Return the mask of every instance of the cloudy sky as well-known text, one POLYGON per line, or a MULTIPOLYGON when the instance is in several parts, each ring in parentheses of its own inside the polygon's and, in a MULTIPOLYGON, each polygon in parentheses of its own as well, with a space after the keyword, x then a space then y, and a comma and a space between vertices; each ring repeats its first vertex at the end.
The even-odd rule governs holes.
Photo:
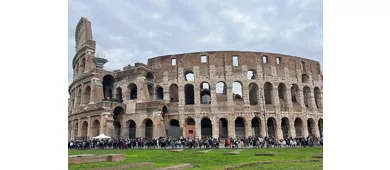
POLYGON ((92 23, 93 38, 97 43, 97 52, 104 53, 109 62, 104 66, 108 69, 121 69, 126 65, 136 62, 146 62, 148 58, 163 55, 198 51, 235 50, 273 52, 300 56, 322 62, 323 53, 322 36, 322 0, 248 0, 243 1, 235 0, 199 0, 195 1, 183 0, 150 0, 146 1, 134 0, 96 0, 92 1, 74 0, 69 0, 68 39, 68 83, 72 82, 72 69, 71 62, 75 52, 75 28, 81 16, 87 17, 92 23))

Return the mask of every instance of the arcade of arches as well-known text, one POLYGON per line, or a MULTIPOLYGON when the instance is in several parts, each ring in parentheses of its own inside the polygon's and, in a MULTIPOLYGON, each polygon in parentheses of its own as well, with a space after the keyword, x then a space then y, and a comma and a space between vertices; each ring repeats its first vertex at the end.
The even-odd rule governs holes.
MULTIPOLYGON (((188 117, 183 120, 177 119, 169 119, 168 127, 180 129, 180 136, 196 138, 206 137, 221 138, 233 137, 234 138, 244 138, 250 136, 258 136, 262 137, 269 136, 274 136, 280 139, 288 137, 306 137, 310 135, 317 137, 323 137, 323 119, 309 118, 306 119, 298 117, 291 118, 285 117, 279 119, 272 117, 265 118, 261 116, 247 117, 238 116, 234 118, 232 117, 225 117, 219 118, 206 116, 201 118, 193 117, 188 117), (182 121, 184 123, 178 123, 182 121)), ((102 133, 106 134, 113 137, 128 138, 143 137, 147 137, 151 138, 163 136, 161 132, 161 123, 154 118, 155 117, 139 119, 129 119, 124 121, 122 108, 119 107, 114 110, 114 120, 112 123, 112 129, 104 128, 100 120, 95 119, 88 121, 87 120, 70 122, 73 128, 70 130, 72 139, 78 138, 89 139, 102 133)))

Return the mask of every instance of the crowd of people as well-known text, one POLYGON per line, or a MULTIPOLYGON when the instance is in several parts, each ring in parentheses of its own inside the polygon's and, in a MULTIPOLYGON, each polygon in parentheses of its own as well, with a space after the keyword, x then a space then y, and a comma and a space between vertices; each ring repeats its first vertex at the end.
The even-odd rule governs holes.
POLYGON ((72 140, 68 142, 68 148, 71 149, 165 149, 170 148, 174 149, 181 148, 220 148, 221 145, 225 148, 262 148, 285 147, 323 147, 323 138, 313 137, 315 136, 309 136, 306 138, 301 137, 295 138, 288 137, 279 141, 276 137, 267 137, 263 138, 259 137, 250 137, 242 139, 235 139, 231 138, 223 139, 214 139, 209 137, 200 139, 183 138, 163 137, 150 139, 148 138, 124 139, 121 140, 117 139, 105 139, 83 140, 72 140))

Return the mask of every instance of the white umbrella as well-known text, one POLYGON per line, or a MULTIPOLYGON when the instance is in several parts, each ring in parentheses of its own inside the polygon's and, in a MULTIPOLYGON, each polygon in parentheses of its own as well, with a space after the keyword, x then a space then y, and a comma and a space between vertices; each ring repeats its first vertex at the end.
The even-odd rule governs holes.
POLYGON ((112 138, 103 134, 98 135, 100 136, 93 137, 93 139, 109 139, 112 138))

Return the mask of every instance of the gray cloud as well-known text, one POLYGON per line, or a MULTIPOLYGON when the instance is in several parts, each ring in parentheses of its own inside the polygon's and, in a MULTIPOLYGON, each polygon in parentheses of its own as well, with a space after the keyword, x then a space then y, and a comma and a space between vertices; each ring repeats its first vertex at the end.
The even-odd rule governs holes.
POLYGON ((71 61, 75 53, 74 42, 74 31, 77 23, 81 16, 85 16, 92 22, 93 36, 97 43, 97 51, 105 53, 109 61, 105 67, 109 69, 120 69, 124 66, 136 62, 146 62, 147 58, 162 55, 187 52, 214 50, 242 50, 274 52, 299 56, 320 61, 322 65, 322 0, 290 0, 272 1, 250 0, 243 1, 223 0, 200 0, 196 1, 178 0, 153 0, 149 1, 109 0, 84 1, 78 0, 69 0, 69 16, 68 27, 69 45, 68 49, 69 55, 69 84, 72 79, 71 61))

